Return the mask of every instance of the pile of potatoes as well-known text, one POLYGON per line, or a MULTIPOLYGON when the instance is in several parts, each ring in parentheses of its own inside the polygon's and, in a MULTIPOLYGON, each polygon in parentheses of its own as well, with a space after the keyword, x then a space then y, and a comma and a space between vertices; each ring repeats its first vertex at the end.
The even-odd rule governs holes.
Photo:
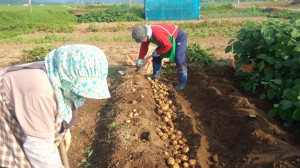
POLYGON ((185 167, 184 168, 190 167, 194 167, 196 163, 196 160, 188 157, 188 154, 190 150, 189 146, 186 144, 187 140, 183 137, 183 133, 175 127, 173 122, 177 117, 176 112, 176 108, 171 100, 168 99, 169 93, 169 88, 164 84, 160 82, 156 79, 152 80, 150 77, 146 78, 150 81, 154 95, 153 96, 156 102, 157 110, 157 114, 161 116, 161 118, 165 125, 156 127, 157 133, 161 139, 166 142, 164 154, 166 158, 166 162, 170 167, 175 168, 185 167))

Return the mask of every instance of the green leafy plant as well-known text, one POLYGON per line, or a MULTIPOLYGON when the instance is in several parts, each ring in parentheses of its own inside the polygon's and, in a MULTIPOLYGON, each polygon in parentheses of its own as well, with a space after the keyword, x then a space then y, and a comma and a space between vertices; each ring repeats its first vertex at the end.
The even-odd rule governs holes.
POLYGON ((100 32, 101 31, 100 27, 95 24, 90 24, 86 29, 87 32, 100 32))
POLYGON ((233 51, 236 64, 236 75, 244 78, 242 85, 246 91, 255 91, 258 87, 263 89, 263 92, 260 96, 261 99, 267 99, 277 101, 269 112, 270 117, 278 117, 283 121, 285 126, 290 127, 296 121, 300 121, 300 73, 300 63, 299 59, 300 51, 300 20, 293 20, 289 22, 282 22, 278 20, 272 19, 267 21, 242 28, 237 34, 235 39, 230 40, 226 48, 226 52, 229 52, 233 51), (248 64, 255 66, 252 73, 245 72, 240 69, 243 65, 250 65, 248 64))
POLYGON ((205 49, 198 43, 193 43, 189 45, 187 49, 187 57, 190 62, 194 62, 202 65, 208 67, 214 65, 215 63, 214 55, 208 52, 209 50, 210 49, 205 49))
POLYGON ((143 18, 144 15, 143 10, 142 8, 134 7, 130 7, 129 5, 125 5, 117 6, 119 5, 115 5, 110 8, 105 10, 98 11, 94 11, 84 15, 78 18, 78 22, 80 23, 85 22, 83 23, 90 22, 111 22, 130 21, 141 21, 145 20, 143 18))
POLYGON ((26 62, 42 61, 49 52, 55 48, 51 45, 44 45, 46 46, 42 46, 36 47, 30 50, 25 50, 25 55, 23 57, 23 61, 26 62))
POLYGON ((108 140, 107 140, 110 144, 111 140, 111 131, 112 131, 117 128, 117 124, 114 122, 111 123, 107 126, 108 130, 108 140))
POLYGON ((92 155, 93 151, 94 150, 90 149, 90 147, 86 149, 83 151, 83 153, 85 158, 81 161, 82 163, 82 167, 84 167, 85 168, 90 166, 92 164, 88 161, 89 159, 92 155))

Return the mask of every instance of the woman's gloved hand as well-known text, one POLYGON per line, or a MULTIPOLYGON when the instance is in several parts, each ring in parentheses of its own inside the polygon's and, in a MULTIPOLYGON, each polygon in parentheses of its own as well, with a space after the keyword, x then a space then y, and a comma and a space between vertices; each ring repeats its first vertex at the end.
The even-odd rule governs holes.
POLYGON ((139 67, 143 64, 143 60, 141 59, 137 59, 136 62, 136 66, 139 67))

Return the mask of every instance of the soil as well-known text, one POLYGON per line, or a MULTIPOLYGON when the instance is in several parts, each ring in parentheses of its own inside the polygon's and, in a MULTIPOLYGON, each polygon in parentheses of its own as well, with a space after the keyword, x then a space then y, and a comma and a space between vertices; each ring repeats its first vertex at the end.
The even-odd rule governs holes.
POLYGON ((276 13, 281 12, 281 9, 275 8, 266 8, 262 10, 263 12, 272 13, 276 13))
MULTIPOLYGON (((173 89, 177 81, 177 71, 173 64, 167 64, 163 70, 164 73, 158 83, 167 86, 166 95, 160 99, 172 100, 172 112, 171 120, 172 124, 164 122, 163 115, 158 114, 158 103, 155 99, 155 95, 151 83, 146 76, 133 72, 121 77, 116 70, 127 68, 125 64, 127 55, 137 54, 139 45, 133 42, 120 41, 106 42, 88 42, 82 41, 85 37, 96 35, 80 31, 86 25, 79 25, 78 31, 67 35, 77 37, 72 43, 87 43, 98 46, 106 53, 110 66, 108 80, 112 97, 106 100, 97 100, 87 99, 85 104, 80 110, 78 122, 71 130, 72 136, 72 143, 68 153, 70 167, 96 167, 102 168, 106 167, 137 168, 168 167, 166 151, 177 159, 177 152, 182 153, 182 146, 189 147, 189 151, 185 155, 190 159, 195 159, 197 164, 193 167, 211 167, 222 168, 243 167, 247 168, 260 167, 276 167, 293 168, 300 167, 300 151, 299 140, 290 133, 277 121, 268 117, 266 113, 273 103, 258 99, 258 93, 249 93, 243 92, 239 85, 240 80, 234 76, 234 70, 231 66, 232 55, 223 53, 229 39, 217 37, 192 39, 188 42, 199 42, 206 48, 211 48, 219 63, 212 68, 203 68, 192 63, 188 64, 188 82, 186 87, 182 92, 178 92, 173 89), (171 133, 167 139, 160 136, 166 126, 169 131, 176 134, 177 140, 183 144, 178 150, 174 150, 171 133), (132 112, 137 113, 131 117, 132 112)), ((0 67, 4 67, 12 63, 20 61, 22 54, 22 50, 33 48, 35 44, 0 44, 0 55, 1 63, 0 67)), ((45 33, 36 33, 31 35, 21 36, 25 38, 45 35, 45 33)), ((58 46, 65 44, 56 42, 52 44, 58 46)), ((102 24, 106 27, 111 24, 102 24)), ((127 30, 122 33, 131 33, 127 30)))
MULTIPOLYGON (((177 117, 173 119, 174 129, 182 132, 190 151, 187 156, 197 161, 196 167, 291 167, 295 168, 300 166, 300 154, 299 147, 294 137, 281 127, 280 123, 268 117, 262 109, 270 107, 270 103, 259 100, 252 95, 247 95, 238 87, 233 68, 227 65, 206 69, 190 66, 188 84, 183 92, 178 92, 173 89, 176 79, 176 70, 159 81, 169 88, 167 99, 173 102, 177 117)), ((87 161, 90 167, 167 167, 165 151, 172 153, 168 146, 171 142, 170 138, 164 141, 159 136, 159 127, 169 126, 162 121, 162 116, 158 114, 151 83, 145 76, 135 73, 131 73, 123 77, 111 87, 112 98, 106 101, 88 100, 82 110, 79 123, 71 130, 74 138, 72 146, 68 153, 72 167, 79 167, 83 158, 82 150, 87 148, 94 151, 87 161), (134 109, 140 114, 136 117, 128 116, 134 109), (109 126, 113 123, 117 125, 113 128, 109 126), (128 119, 131 123, 125 123, 128 119)))

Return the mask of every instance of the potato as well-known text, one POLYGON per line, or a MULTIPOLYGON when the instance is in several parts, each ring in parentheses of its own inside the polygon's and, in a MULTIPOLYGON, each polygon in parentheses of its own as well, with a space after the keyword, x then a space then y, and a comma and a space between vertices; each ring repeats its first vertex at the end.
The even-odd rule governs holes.
POLYGON ((176 133, 178 135, 182 135, 182 133, 179 129, 176 133))
POLYGON ((179 148, 180 150, 180 145, 174 145, 174 149, 178 150, 179 148))
POLYGON ((170 132, 174 132, 174 128, 171 127, 169 130, 170 132))
POLYGON ((164 155, 167 156, 171 155, 170 154, 168 151, 164 151, 164 155))
POLYGON ((166 114, 165 112, 165 116, 170 119, 171 119, 172 115, 171 114, 167 112, 166 114))
POLYGON ((167 160, 167 164, 170 165, 174 165, 175 163, 175 159, 173 157, 169 157, 167 160))
POLYGON ((127 115, 131 118, 133 117, 133 113, 131 112, 127 115))
POLYGON ((179 164, 175 163, 172 167, 173 168, 180 168, 179 164))
POLYGON ((176 160, 175 158, 175 162, 179 164, 181 163, 181 160, 177 158, 176 160))
POLYGON ((162 110, 167 111, 169 109, 169 105, 167 104, 166 104, 162 106, 162 110))
POLYGON ((161 140, 165 141, 169 138, 163 135, 162 137, 161 135, 161 140))
POLYGON ((158 114, 160 115, 163 114, 163 110, 158 110, 157 113, 158 114))
POLYGON ((187 155, 182 154, 180 157, 181 160, 184 161, 188 161, 188 159, 189 159, 187 155))
POLYGON ((177 145, 179 143, 175 140, 174 139, 171 143, 173 144, 171 145, 177 145))
POLYGON ((184 153, 188 153, 189 152, 189 148, 190 147, 186 146, 182 148, 182 152, 184 153))
POLYGON ((194 159, 189 159, 188 162, 190 166, 192 166, 196 165, 196 160, 194 159))
POLYGON ((184 168, 188 168, 189 166, 190 165, 186 162, 185 162, 182 164, 184 168))
POLYGON ((167 117, 163 117, 163 121, 167 123, 168 122, 171 120, 167 117))
POLYGON ((176 135, 172 134, 171 133, 170 138, 171 140, 175 140, 176 139, 176 135))
POLYGON ((183 145, 184 144, 183 140, 179 139, 181 140, 178 140, 178 144, 183 145))

